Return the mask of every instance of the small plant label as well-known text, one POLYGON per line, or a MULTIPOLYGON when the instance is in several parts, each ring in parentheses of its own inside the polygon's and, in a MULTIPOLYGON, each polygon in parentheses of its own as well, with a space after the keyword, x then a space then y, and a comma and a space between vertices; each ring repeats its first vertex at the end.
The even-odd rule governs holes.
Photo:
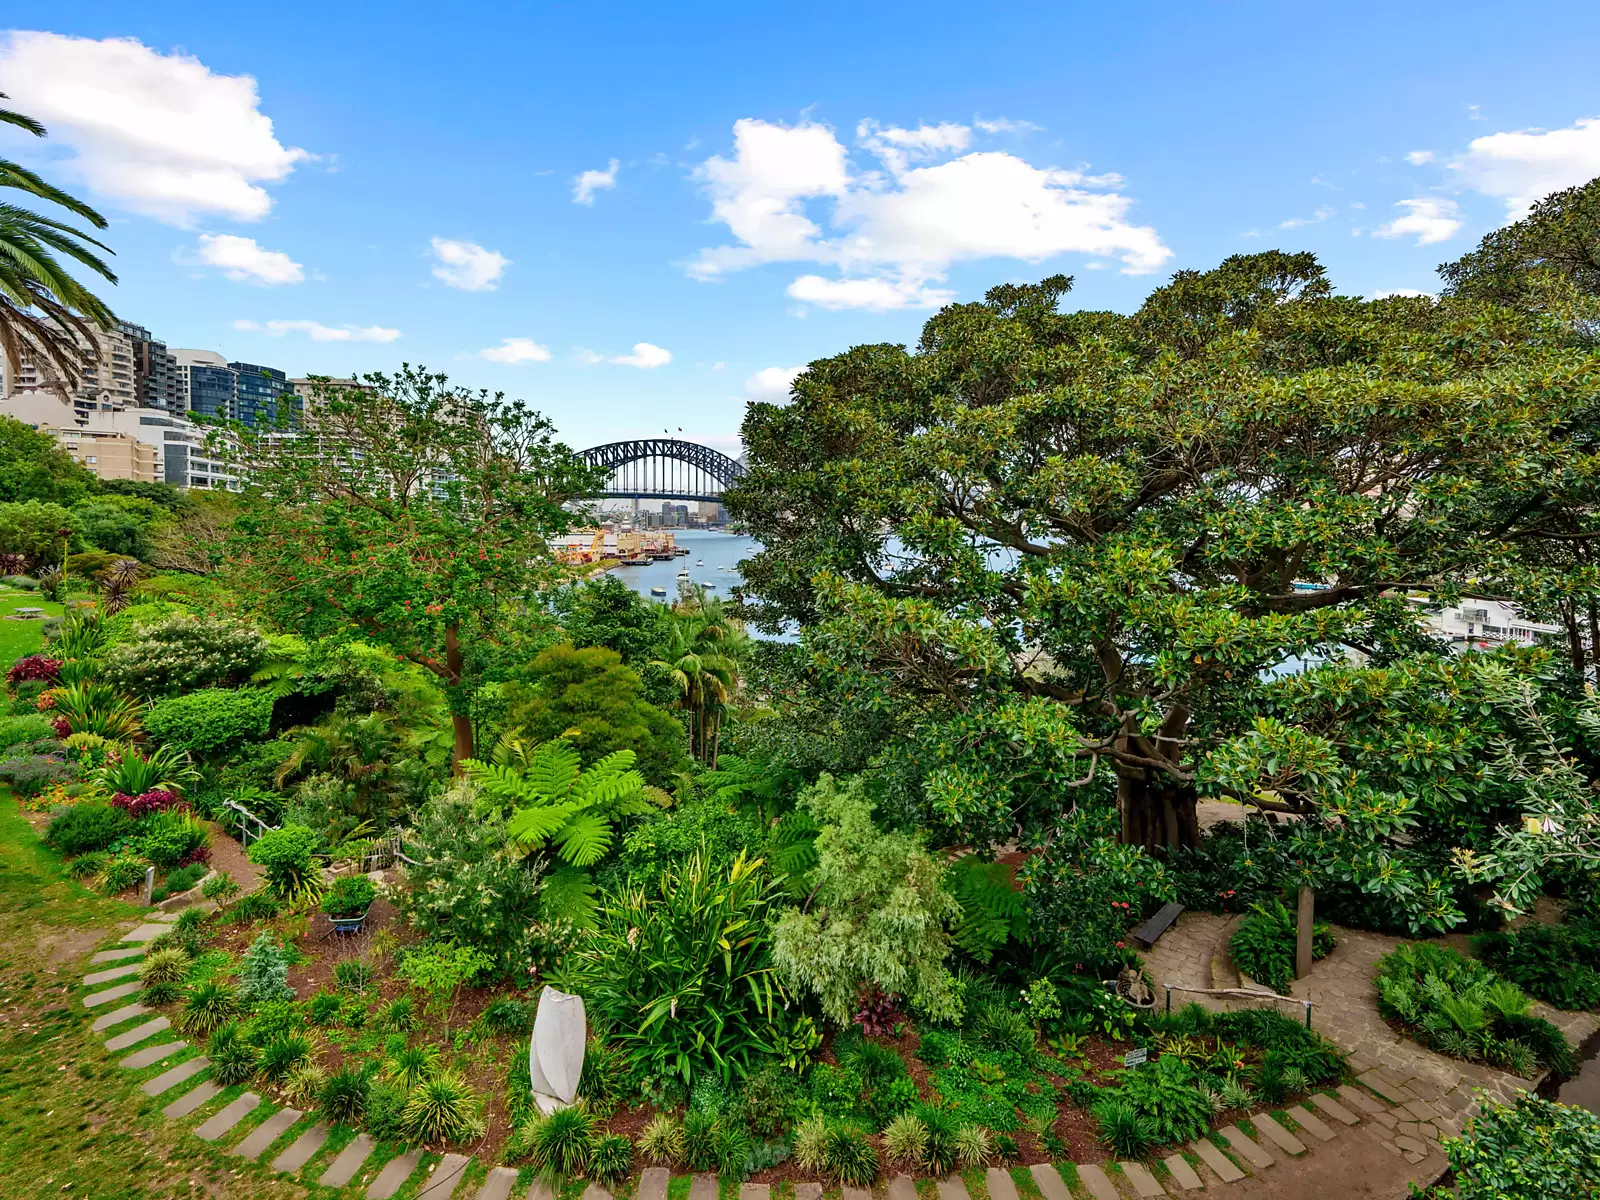
POLYGON ((1147 1049, 1141 1048, 1129 1051, 1123 1058, 1124 1066, 1130 1068, 1145 1064, 1147 1061, 1148 1053, 1147 1049))

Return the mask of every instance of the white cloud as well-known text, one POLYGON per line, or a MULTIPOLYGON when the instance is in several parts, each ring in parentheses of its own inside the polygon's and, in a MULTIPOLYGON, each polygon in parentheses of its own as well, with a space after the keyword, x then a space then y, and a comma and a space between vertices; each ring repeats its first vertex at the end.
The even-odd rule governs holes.
POLYGON ((1600 174, 1600 117, 1586 117, 1565 128, 1550 130, 1532 129, 1491 134, 1470 141, 1467 151, 1450 163, 1468 186, 1483 194, 1501 199, 1506 203, 1508 219, 1519 219, 1538 200, 1555 191, 1585 183, 1600 174))
POLYGON ((573 201, 581 205, 592 206, 594 202, 594 193, 601 190, 607 190, 615 188, 619 163, 617 159, 610 159, 606 170, 593 169, 584 171, 574 178, 573 201))
POLYGON ((574 358, 582 365, 596 365, 606 361, 605 356, 591 349, 579 347, 574 353, 574 358))
POLYGON ((1373 230, 1373 237, 1394 238, 1416 235, 1416 246, 1432 245, 1447 240, 1463 226, 1455 201, 1441 198, 1416 198, 1397 202, 1395 207, 1404 209, 1406 214, 1373 230))
POLYGON ((270 320, 260 323, 246 318, 234 321, 234 328, 241 331, 262 333, 274 337, 282 337, 291 332, 307 334, 315 342, 356 342, 391 343, 402 335, 399 330, 375 326, 362 327, 353 325, 330 326, 311 320, 270 320))
POLYGON ((527 338, 519 337, 508 337, 503 339, 500 346, 482 349, 478 353, 478 357, 493 362, 506 365, 513 365, 532 362, 545 362, 551 360, 551 353, 547 348, 527 338))
POLYGON ((1286 229, 1291 229, 1323 222, 1336 213, 1335 209, 1324 206, 1316 209, 1313 215, 1309 217, 1290 218, 1280 223, 1279 228, 1286 229))
POLYGON ((201 234, 191 256, 180 258, 183 262, 219 268, 228 279, 264 286, 272 286, 301 283, 305 277, 303 266, 294 261, 284 252, 264 249, 252 238, 226 234, 201 234))
POLYGON ((632 354, 612 357, 609 361, 621 365, 625 365, 643 369, 652 369, 671 363, 672 355, 670 351, 647 342, 641 342, 634 345, 632 354))
POLYGON ((1015 120, 1004 118, 998 118, 987 120, 975 118, 973 122, 974 127, 984 133, 993 134, 1009 132, 1043 131, 1043 127, 1032 122, 1024 120, 1015 120))
POLYGON ((1404 156, 1408 163, 1419 166, 1434 161, 1435 155, 1432 150, 1413 150, 1404 156))
POLYGON ((498 253, 471 242, 434 237, 431 241, 432 252, 438 261, 432 269, 433 276, 452 288, 471 291, 495 290, 510 260, 498 253))
POLYGON ((765 263, 804 262, 836 268, 838 278, 803 275, 789 287, 790 296, 823 306, 879 308, 936 307, 952 294, 937 287, 954 263, 995 257, 1037 262, 1067 252, 1120 257, 1127 274, 1154 271, 1172 255, 1152 228, 1127 222, 1131 201, 1117 192, 1118 177, 1035 166, 1007 152, 969 151, 970 129, 950 123, 906 129, 863 121, 857 132, 876 165, 859 171, 831 128, 807 120, 790 127, 747 117, 735 123, 732 157, 712 156, 696 172, 711 199, 713 219, 728 226, 735 243, 703 250, 688 270, 704 280, 765 263), (827 206, 827 214, 808 212, 808 201, 827 206))
POLYGON ((806 369, 801 366, 789 367, 771 367, 760 370, 750 376, 744 383, 744 395, 750 400, 783 403, 789 399, 793 382, 806 369))
POLYGON ((95 193, 107 196, 132 211, 180 226, 191 226, 201 215, 214 214, 241 221, 257 221, 269 212, 274 200, 260 184, 282 181, 308 152, 279 143, 270 118, 260 112, 255 78, 215 74, 194 56, 176 52, 164 55, 131 38, 88 39, 43 32, 14 31, 0 40, 0 75, 12 106, 47 125, 52 140, 71 149, 70 167, 95 193))
POLYGON ((1436 294, 1418 289, 1406 288, 1397 288, 1376 291, 1372 296, 1372 300, 1380 300, 1390 298, 1436 298, 1436 294))

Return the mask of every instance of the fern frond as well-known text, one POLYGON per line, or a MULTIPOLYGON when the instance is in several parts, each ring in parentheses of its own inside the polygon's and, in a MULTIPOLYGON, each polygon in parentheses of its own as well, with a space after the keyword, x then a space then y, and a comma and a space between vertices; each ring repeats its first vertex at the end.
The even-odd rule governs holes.
POLYGON ((629 748, 608 753, 588 768, 576 785, 575 794, 580 797, 589 797, 594 789, 606 786, 608 781, 623 777, 629 773, 638 774, 632 770, 636 763, 636 753, 629 748))
POLYGON ((613 842, 613 832, 610 821, 606 817, 591 811, 579 812, 566 822, 555 835, 563 859, 572 865, 586 867, 598 862, 609 850, 613 842))
POLYGON ((545 844, 579 811, 580 806, 568 803, 536 806, 520 809, 513 814, 507 824, 507 837, 510 844, 524 854, 545 844))
POLYGON ((530 756, 524 773, 527 784, 540 794, 553 801, 566 800, 580 776, 581 760, 578 751, 568 742, 557 739, 542 744, 530 756))
POLYGON ((541 895, 542 915, 547 922, 566 920, 581 930, 593 928, 598 907, 595 898, 597 888, 586 870, 566 865, 546 875, 541 895))
POLYGON ((600 809, 610 809, 622 800, 638 796, 645 786, 643 778, 636 770, 628 770, 620 774, 601 779, 589 786, 588 776, 593 772, 586 773, 584 782, 574 794, 575 799, 581 799, 586 805, 600 809))
POLYGON ((479 783, 492 798, 520 805, 537 803, 545 798, 538 790, 530 786, 519 771, 512 767, 501 763, 487 763, 474 759, 465 759, 461 765, 463 774, 474 782, 479 783))

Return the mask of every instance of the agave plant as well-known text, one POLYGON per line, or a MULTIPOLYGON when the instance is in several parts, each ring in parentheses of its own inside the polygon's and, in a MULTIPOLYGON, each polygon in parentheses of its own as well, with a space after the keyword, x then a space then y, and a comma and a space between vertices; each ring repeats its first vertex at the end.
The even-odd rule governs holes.
POLYGON ((139 737, 143 733, 138 704, 109 685, 86 682, 59 687, 48 693, 51 713, 57 721, 64 722, 68 733, 94 733, 109 740, 126 741, 139 737))
POLYGON ((153 791, 164 791, 181 795, 187 785, 192 784, 198 777, 195 767, 187 754, 162 745, 146 753, 130 747, 110 760, 96 772, 96 780, 111 793, 137 796, 153 791))

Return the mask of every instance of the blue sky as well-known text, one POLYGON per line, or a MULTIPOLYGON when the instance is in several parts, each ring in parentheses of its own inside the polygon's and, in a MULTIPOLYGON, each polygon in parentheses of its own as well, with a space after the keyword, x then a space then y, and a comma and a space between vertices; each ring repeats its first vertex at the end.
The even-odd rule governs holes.
POLYGON ((421 364, 534 402, 576 447, 666 428, 731 448, 747 396, 780 393, 793 368, 860 342, 911 342, 936 304, 976 298, 995 282, 1075 274, 1074 306, 1130 310, 1172 271, 1271 246, 1316 251, 1343 292, 1434 288, 1434 270, 1542 192, 1600 175, 1600 107, 1600 6, 1550 3, 1534 14, 1502 5, 973 4, 645 5, 62 3, 33 11, 49 23, 0 35, 0 91, 52 127, 48 144, 0 132, 0 152, 42 167, 105 211, 122 283, 109 297, 118 312, 169 341, 305 374, 421 364))

